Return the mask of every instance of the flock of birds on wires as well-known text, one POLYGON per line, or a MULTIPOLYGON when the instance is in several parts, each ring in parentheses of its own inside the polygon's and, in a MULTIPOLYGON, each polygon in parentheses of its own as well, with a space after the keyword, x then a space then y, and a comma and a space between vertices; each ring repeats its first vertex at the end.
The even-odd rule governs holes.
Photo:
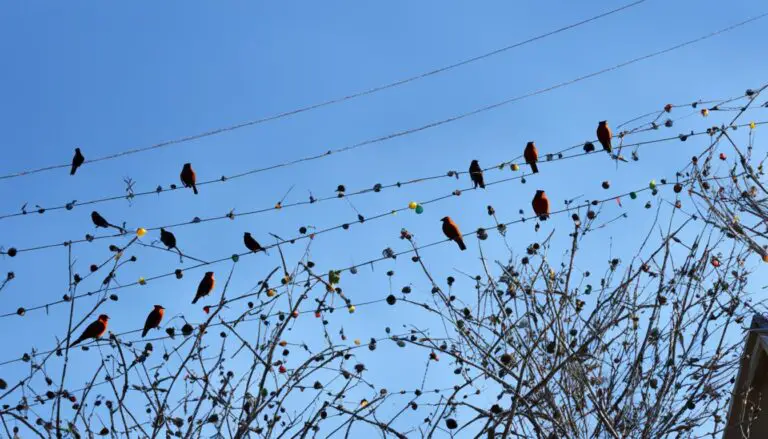
MULTIPOLYGON (((114 277, 114 269, 109 273, 99 289, 87 293, 75 294, 72 289, 64 299, 29 308, 19 308, 16 312, 0 315, 0 318, 14 316, 24 316, 29 310, 48 309, 51 305, 70 302, 79 297, 89 296, 99 293, 107 294, 110 289, 125 288, 135 285, 143 285, 155 278, 175 275, 177 279, 182 279, 182 273, 196 268, 207 267, 216 263, 232 259, 236 263, 240 254, 207 262, 197 260, 184 253, 180 248, 184 248, 184 241, 180 242, 171 229, 178 226, 225 218, 233 219, 237 215, 232 212, 224 216, 201 220, 196 217, 194 221, 148 228, 140 227, 131 232, 127 226, 113 218, 108 218, 94 209, 89 216, 95 229, 114 230, 115 234, 95 237, 88 234, 84 240, 70 240, 60 244, 53 244, 30 248, 0 247, 0 255, 14 258, 24 253, 63 245, 71 250, 73 244, 92 241, 96 239, 136 235, 129 243, 122 247, 110 244, 110 250, 116 254, 101 264, 90 265, 90 273, 84 276, 74 272, 70 287, 77 285, 106 265, 111 260, 117 261, 128 247, 152 231, 159 231, 159 241, 167 251, 178 253, 179 258, 188 257, 201 263, 183 270, 179 269, 148 279, 142 278, 137 282, 117 287, 110 286, 110 282, 114 277)), ((416 179, 405 184, 421 182, 439 178, 458 178, 466 173, 471 185, 470 190, 484 190, 488 186, 525 177, 507 178, 492 182, 485 179, 488 170, 503 169, 506 165, 513 171, 520 171, 520 164, 530 169, 530 175, 540 174, 540 164, 554 160, 596 155, 600 152, 592 141, 540 156, 536 143, 530 140, 522 149, 522 154, 517 158, 503 162, 499 165, 485 168, 476 160, 471 160, 466 172, 449 171, 448 173, 416 179), (564 153, 580 146, 584 153, 563 157, 564 153)), ((364 95, 415 80, 472 62, 499 52, 492 52, 488 54, 419 76, 335 100, 289 112, 270 118, 266 118, 165 143, 142 149, 130 151, 92 160, 87 159, 88 152, 76 148, 70 164, 55 166, 1 176, 0 179, 9 178, 62 168, 67 168, 71 176, 76 177, 82 174, 81 168, 89 166, 89 163, 149 150, 259 123, 281 117, 285 117, 310 109, 364 95)), ((670 113, 672 109, 684 106, 667 104, 662 110, 652 112, 639 117, 655 117, 651 123, 643 123, 637 128, 630 130, 624 130, 615 135, 605 120, 599 122, 595 131, 597 142, 602 149, 612 160, 626 162, 622 150, 626 136, 630 134, 653 131, 663 126, 672 127, 674 122, 670 119, 660 125, 657 123, 663 115, 670 113)), ((542 188, 537 188, 530 196, 531 218, 544 222, 557 213, 570 213, 575 222, 579 218, 575 212, 581 207, 586 207, 588 220, 594 220, 596 215, 592 207, 610 200, 618 200, 621 195, 614 195, 603 200, 595 200, 576 206, 566 204, 566 209, 553 211, 547 192, 542 188)), ((70 332, 57 348, 46 352, 60 355, 62 345, 67 349, 80 346, 86 350, 86 345, 104 338, 108 331, 110 318, 107 314, 100 314, 97 318, 86 325, 84 329, 70 332)), ((462 252, 468 250, 465 241, 466 236, 475 235, 479 239, 487 239, 486 229, 480 228, 469 233, 462 233, 460 225, 448 215, 441 219, 441 230, 446 239, 420 247, 421 248, 452 241, 462 252)), ((171 185, 171 190, 189 190, 196 196, 204 184, 228 181, 224 178, 208 181, 199 181, 192 163, 184 163, 179 176, 181 188, 171 185)), ((201 276, 196 289, 189 292, 191 304, 206 303, 211 297, 217 286, 214 270, 207 270, 201 276)), ((144 324, 140 331, 142 339, 148 336, 151 331, 161 329, 167 308, 160 304, 146 305, 149 311, 144 319, 144 324)), ((749 89, 746 94, 735 98, 719 101, 697 101, 690 105, 694 108, 694 112, 706 117, 710 111, 730 111, 724 105, 745 97, 753 99, 756 94, 749 89), (699 110, 696 106, 705 103, 717 103, 707 108, 699 110)), ((506 101, 508 103, 580 81, 668 51, 653 52, 650 56, 637 58, 631 61, 588 75, 506 101)), ((241 246, 245 248, 244 254, 267 253, 267 250, 293 240, 282 240, 277 244, 263 246, 250 232, 244 231, 241 246)), ((329 156, 329 152, 235 175, 237 177, 287 166, 309 160, 314 160, 329 156)), ((391 136, 385 136, 333 151, 342 152, 403 135, 418 132, 425 128, 421 127, 416 129, 399 132, 391 136)), ((717 126, 700 133, 681 134, 677 136, 636 143, 635 147, 658 142, 677 139, 684 141, 692 135, 712 135, 717 132, 717 126)), ((354 272, 357 267, 389 259, 411 251, 397 252, 387 248, 380 257, 342 269, 354 272)), ((85 205, 124 199, 125 195, 78 203, 72 202, 48 210, 72 210, 77 205, 85 205)), ((420 203, 410 202, 407 208, 421 213, 424 205, 459 195, 462 190, 454 190, 450 194, 420 203)), ((339 185, 336 195, 318 200, 313 197, 307 202, 293 203, 294 206, 313 204, 319 201, 352 196, 343 185, 339 185)), ((349 229, 350 222, 311 233, 304 226, 299 229, 301 235, 312 239, 319 234, 339 229, 349 229)), ((401 182, 385 186, 378 183, 372 188, 353 193, 359 195, 379 192, 384 189, 401 187, 401 182)), ((484 108, 426 126, 435 126, 495 108, 500 105, 492 105, 484 108)), ((497 230, 501 231, 509 225, 524 222, 526 217, 505 223, 496 220, 492 207, 488 206, 489 215, 493 215, 497 230)), ((374 219, 384 218, 399 210, 390 210, 368 218, 358 213, 356 222, 361 224, 374 219)), ((673 47, 675 49, 745 24, 756 19, 750 19, 737 25, 710 34, 702 38, 673 47)), ((649 186, 625 193, 634 199, 638 191, 650 190, 657 194, 657 185, 653 180, 649 186)), ((281 200, 273 208, 256 210, 250 213, 258 213, 289 206, 281 200)), ((683 189, 682 182, 675 181, 673 190, 678 195, 683 189)), ((192 333, 191 327, 188 323, 182 331, 185 336, 192 333)), ((354 306, 348 299, 344 298, 350 313, 354 312, 354 306)), ((767 122, 751 122, 747 125, 752 129, 767 122)), ((161 193, 165 190, 158 186, 157 190, 139 194, 161 193)), ((597 17, 605 16, 629 7, 625 6, 597 17)), ((574 26, 570 26, 544 35, 551 35, 574 26)), ((0 220, 13 216, 21 214, 0 215, 0 220)), ((5 382, 0 378, 0 390, 4 390, 5 382)), ((212 305, 205 305, 203 309, 207 314, 212 305)), ((391 296, 385 300, 390 305, 394 303, 391 296)), ((744 111, 742 107, 734 107, 732 111, 744 111)), ((731 126, 721 126, 720 130, 735 128, 731 126)), ((603 189, 609 189, 607 182, 603 182, 603 189)), ((38 213, 46 212, 46 208, 39 208, 38 213)), ((269 289, 267 296, 274 295, 273 290, 269 289)), ((293 310, 293 317, 298 316, 298 310, 293 310)), ((285 368, 281 365, 279 371, 284 374, 285 368)), ((662 180, 660 185, 667 185, 666 181, 662 180)), ((642 0, 629 5, 641 4, 642 0)), ((26 215, 27 211, 23 209, 22 215, 26 215)), ((10 273, 7 282, 13 278, 10 273)), ((33 355, 41 355, 40 350, 33 355)), ((403 230, 403 234, 407 236, 407 231, 403 230)), ((595 18, 580 23, 587 23, 595 18)), ((97 304, 96 310, 103 301, 97 304)), ((503 50, 517 46, 513 45, 503 50)), ((333 271, 327 277, 332 277, 333 271)), ((6 285, 3 283, 0 290, 6 285)), ((320 313, 319 308, 315 315, 320 313)), ((525 214, 521 209, 520 214, 525 214)))
MULTIPOLYGON (((88 325, 79 337, 70 343, 70 348, 86 340, 100 338, 107 332, 109 316, 102 314, 94 321, 88 325)), ((535 191, 531 204, 535 217, 543 221, 550 217, 550 201, 545 191, 540 189, 535 191)), ((442 217, 442 231, 448 239, 455 242, 461 251, 467 250, 460 228, 450 216, 442 217)), ((612 140, 614 136, 607 121, 599 121, 595 136, 603 149, 611 158, 613 153, 612 140)), ((216 284, 213 270, 203 274, 191 304, 195 304, 214 290, 216 284)), ((155 305, 146 318, 141 337, 145 337, 150 330, 159 328, 166 310, 162 305, 155 305)), ((195 195, 199 194, 197 186, 197 174, 190 163, 184 163, 179 179, 185 188, 190 188, 195 195)), ((538 173, 539 153, 534 141, 526 143, 522 156, 534 175, 538 173)), ((486 187, 483 169, 477 160, 472 160, 467 173, 475 189, 486 187)), ((91 220, 96 228, 114 228, 122 234, 127 233, 124 228, 110 222, 97 211, 92 211, 91 220)), ((160 241, 169 250, 174 250, 183 255, 177 244, 177 240, 173 232, 160 228, 160 241)), ((250 232, 244 232, 243 243, 246 249, 254 253, 266 251, 253 237, 250 232)), ((76 148, 69 174, 74 176, 86 160, 80 148, 76 148)), ((595 151, 594 144, 587 141, 584 146, 585 154, 595 151)), ((147 232, 143 229, 138 229, 137 234, 140 238, 147 232)), ((624 159, 617 155, 615 159, 624 159)))

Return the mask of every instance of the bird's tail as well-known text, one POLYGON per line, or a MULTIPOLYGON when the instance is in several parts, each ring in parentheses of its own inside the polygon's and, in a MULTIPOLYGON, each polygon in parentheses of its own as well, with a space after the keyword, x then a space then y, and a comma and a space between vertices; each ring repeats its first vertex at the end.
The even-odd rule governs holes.
POLYGON ((607 145, 607 148, 606 146, 605 150, 609 155, 609 157, 612 153, 612 147, 611 145, 607 145))
POLYGON ((142 338, 146 336, 149 330, 149 328, 144 328, 142 332, 142 338))
POLYGON ((199 300, 201 296, 197 295, 196 295, 192 302, 192 304, 196 304, 198 300, 199 300))
POLYGON ((70 175, 75 175, 77 169, 74 165, 73 167, 72 165, 70 175))
POLYGON ((483 189, 487 188, 486 187, 485 183, 482 180, 479 184, 479 186, 483 189))
POLYGON ((462 251, 466 250, 466 246, 463 240, 464 239, 460 237, 456 239, 456 241, 459 247, 462 251))
POLYGON ((196 196, 198 193, 198 191, 196 187, 196 184, 192 184, 193 192, 196 196))
POLYGON ((83 339, 82 337, 81 337, 72 342, 69 346, 69 348, 71 348, 80 343, 83 339))
POLYGON ((127 233, 126 232, 122 227, 111 224, 108 224, 108 226, 114 228, 118 230, 123 234, 127 233))
POLYGON ((534 174, 539 172, 538 169, 537 164, 535 162, 531 162, 533 163, 530 163, 531 169, 534 174))

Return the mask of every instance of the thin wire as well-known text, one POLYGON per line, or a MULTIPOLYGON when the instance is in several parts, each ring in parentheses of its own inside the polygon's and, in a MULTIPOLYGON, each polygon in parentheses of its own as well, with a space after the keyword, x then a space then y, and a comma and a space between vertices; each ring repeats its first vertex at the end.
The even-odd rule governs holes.
MULTIPOLYGON (((42 214, 49 211, 71 210, 79 206, 84 206, 125 199, 132 200, 139 197, 162 194, 168 192, 188 189, 181 186, 173 186, 165 189, 159 184, 156 189, 127 195, 117 195, 80 202, 72 202, 50 207, 39 206, 33 210, 0 215, 0 220, 34 214, 42 214)), ((219 178, 198 183, 197 186, 201 186, 216 183, 221 183, 250 174, 260 172, 259 168, 247 172, 230 176, 223 176, 219 178)), ((418 183, 444 177, 446 175, 435 176, 418 178, 404 182, 383 186, 379 189, 388 189, 394 187, 398 187, 409 184, 418 183)), ((297 206, 337 198, 336 196, 313 201, 292 203, 284 205, 279 202, 279 207, 260 209, 265 212, 278 209, 297 206)), ((618 133, 612 138, 618 138, 644 131, 649 131, 654 128, 638 129, 618 133)), ((621 124, 623 126, 631 122, 656 113, 664 114, 666 111, 648 113, 621 124)), ((361 190, 348 196, 378 191, 373 188, 361 190)), ((719 102, 731 102, 745 97, 739 96, 719 102)), ((672 108, 684 107, 693 104, 672 105, 672 108)), ((521 159, 521 155, 506 164, 521 159)), ((710 101, 696 101, 714 103, 719 101, 712 100, 710 101)), ((573 145, 573 149, 581 145, 573 145)), ((647 125, 653 126, 653 122, 647 125)))
MULTIPOLYGON (((143 278, 143 282, 139 281, 113 287, 106 290, 100 289, 76 295, 68 300, 91 296, 95 294, 118 290, 140 285, 145 285, 149 282, 177 274, 176 271, 149 277, 143 278)), ((582 205, 572 206, 550 213, 550 216, 566 212, 571 212, 583 208, 597 205, 636 193, 643 192, 650 189, 647 185, 646 187, 614 196, 601 200, 586 202, 582 205)), ((237 259, 241 257, 254 254, 250 251, 238 254, 236 253, 231 256, 191 266, 183 270, 184 272, 195 269, 237 259)), ((345 226, 341 225, 327 228, 309 235, 302 236, 265 246, 265 250, 290 242, 303 239, 313 239, 315 235, 329 232, 345 226)), ((336 271, 344 272, 392 258, 392 256, 384 256, 344 268, 336 271)), ((491 230, 539 218, 534 215, 505 223, 501 223, 484 229, 491 230)), ((69 301, 61 299, 50 303, 28 308, 22 308, 25 316, 28 312, 47 308, 69 301)), ((370 220, 391 216, 392 214, 410 209, 406 207, 374 216, 370 220)), ((415 248, 419 250, 451 241, 449 238, 415 248)), ((449 198, 457 195, 453 194, 444 196, 420 203, 425 205, 449 198)), ((523 177, 513 177, 485 184, 488 186, 502 183, 518 179, 523 177)), ((414 249, 393 253, 394 257, 414 252, 414 249)), ((17 311, 0 315, 0 319, 18 315, 17 311)), ((477 234, 477 230, 461 235, 465 237, 477 234)), ((670 185, 675 183, 658 183, 657 187, 670 185)), ((731 177, 713 177, 708 180, 717 180, 731 177)), ((473 186, 463 191, 476 190, 473 186)), ((691 178, 682 182, 692 181, 691 178)))
MULTIPOLYGON (((338 199, 338 195, 333 195, 309 201, 302 201, 272 207, 237 213, 232 212, 227 214, 205 218, 199 218, 189 221, 145 228, 148 232, 163 229, 170 229, 190 225, 199 224, 227 219, 232 220, 238 217, 254 215, 285 208, 311 204, 338 199)), ((46 244, 27 248, 15 249, 17 254, 42 250, 100 240, 127 236, 124 234, 116 233, 107 235, 97 236, 82 239, 68 240, 62 243, 46 244)), ((452 178, 470 173, 466 171, 451 171, 452 173, 417 178, 409 181, 394 183, 379 187, 381 190, 391 188, 443 178, 452 178)), ((554 157, 584 145, 578 144, 553 153, 539 154, 544 157, 551 156, 552 158, 547 160, 543 160, 538 164, 560 161, 593 154, 601 155, 602 151, 587 152, 561 157, 554 157)), ((623 145, 622 148, 639 148, 646 145, 675 140, 679 140, 681 135, 677 135, 658 139, 655 139, 623 145)), ((408 210, 408 208, 401 208, 355 222, 361 222, 374 220, 387 216, 393 212, 398 212, 408 210)), ((497 171, 519 159, 518 157, 510 161, 505 161, 498 165, 487 167, 483 171, 497 171)), ((343 198, 375 192, 374 189, 369 188, 346 194, 343 198)), ((486 186, 524 178, 533 175, 523 173, 522 175, 487 184, 486 186)), ((760 125, 768 124, 768 120, 737 125, 735 127, 745 127, 751 124, 760 125)), ((706 131, 685 134, 686 138, 710 134, 706 131)), ((2 250, 0 255, 8 255, 8 250, 2 250)), ((441 200, 452 196, 452 194, 438 198, 441 200)), ((343 227, 343 224, 331 228, 336 229, 343 227)), ((435 199, 420 204, 427 204, 435 201, 435 199)), ((327 230, 314 233, 314 235, 323 233, 327 230)), ((469 188, 465 190, 474 190, 474 188, 469 188)))
MULTIPOLYGON (((595 16, 519 42, 476 56, 423 73, 380 86, 333 99, 258 119, 244 122, 234 125, 155 144, 147 147, 133 149, 102 157, 84 161, 85 164, 103 161, 152 150, 200 139, 231 131, 280 119, 372 94, 432 76, 503 53, 510 50, 563 32, 589 23, 638 5, 647 0, 639 0, 634 2, 595 16)), ((51 170, 70 167, 71 163, 55 165, 0 176, 0 180, 13 178, 51 170)))

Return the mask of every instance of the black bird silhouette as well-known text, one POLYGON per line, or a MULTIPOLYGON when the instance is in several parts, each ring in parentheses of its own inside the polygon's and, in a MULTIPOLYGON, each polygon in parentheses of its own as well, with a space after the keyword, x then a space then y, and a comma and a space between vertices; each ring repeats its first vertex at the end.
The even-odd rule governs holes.
POLYGON ((266 251, 252 236, 250 232, 245 232, 243 238, 246 248, 252 252, 256 252, 263 251, 266 253, 266 251))
POLYGON ((110 223, 102 216, 96 211, 93 211, 91 214, 92 221, 97 228, 107 228, 111 227, 117 229, 121 231, 121 233, 125 233, 124 229, 118 226, 114 225, 110 223))
POLYGON ((176 238, 174 234, 168 231, 161 227, 160 232, 160 240, 169 250, 174 249, 179 253, 180 257, 183 257, 182 253, 178 247, 176 238))
POLYGON ((194 194, 198 194, 198 191, 196 187, 196 174, 192 168, 190 163, 185 163, 182 171, 180 175, 180 178, 185 188, 186 187, 192 187, 194 194))
POLYGON ((470 176, 475 188, 479 187, 484 189, 485 187, 483 172, 477 160, 473 160, 470 165, 469 170, 470 176))
POLYGON ((79 167, 84 163, 85 159, 81 152, 80 148, 75 148, 75 152, 74 156, 72 160, 72 163, 70 175, 75 175, 76 172, 79 167))

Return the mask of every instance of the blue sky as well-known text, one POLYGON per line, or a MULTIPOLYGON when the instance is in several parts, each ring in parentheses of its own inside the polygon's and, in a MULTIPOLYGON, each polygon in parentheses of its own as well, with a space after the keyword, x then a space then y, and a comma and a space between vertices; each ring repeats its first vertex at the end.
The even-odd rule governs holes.
MULTIPOLYGON (((615 8, 624 2, 337 2, 158 2, 151 4, 98 4, 83 2, 9 2, 0 16, 1 87, 0 128, 3 153, 0 174, 70 161, 75 145, 88 157, 95 157, 259 118, 387 83, 483 53, 615 8)), ((269 123, 120 159, 84 166, 73 179, 62 169, 0 182, 1 214, 17 212, 22 204, 47 206, 124 193, 124 177, 132 178, 138 191, 176 183, 183 163, 191 162, 202 181, 274 164, 425 124, 546 87, 700 36, 766 11, 763 2, 677 1, 650 0, 624 12, 444 74, 337 105, 269 123)), ((768 34, 763 20, 695 45, 632 66, 444 126, 319 160, 201 188, 197 197, 186 191, 101 204, 95 208, 111 221, 148 227, 271 206, 289 192, 285 202, 332 194, 339 183, 355 190, 468 167, 473 158, 486 166, 519 156, 528 140, 535 140, 542 154, 591 139, 598 120, 623 121, 671 103, 730 97, 765 82, 768 61, 760 50, 768 34)), ((617 167, 604 156, 542 165, 541 174, 524 185, 514 182, 429 205, 419 217, 410 212, 317 237, 311 253, 322 271, 378 257, 384 248, 405 249, 398 231, 406 226, 421 244, 442 239, 439 218, 450 214, 466 232, 490 223, 484 206, 492 203, 502 221, 517 219, 537 189, 545 189, 558 209, 565 199, 581 195, 588 199, 606 196, 599 182, 610 179, 613 194, 644 186, 651 178, 673 177, 697 145, 689 141, 642 148, 639 161, 617 167)), ((268 231, 286 238, 298 235, 299 226, 325 227, 354 221, 357 213, 343 200, 175 229, 180 249, 201 259, 216 259, 242 250, 242 233, 247 230, 263 243, 271 243, 268 231)), ((59 248, 0 258, 0 272, 14 271, 17 277, 0 295, 0 313, 57 300, 67 291, 67 252, 59 248)), ((202 310, 189 304, 202 271, 189 272, 183 280, 167 279, 120 291, 120 301, 105 304, 113 331, 137 329, 155 302, 168 308, 167 318, 182 314, 193 322, 203 319, 202 310)), ((0 220, 0 246, 21 248, 80 238, 93 231, 89 206, 0 220)), ((66 306, 0 321, 0 331, 6 335, 2 361, 15 358, 33 348, 50 349, 67 321, 66 306)), ((415 295, 428 295, 428 285, 406 257, 368 268, 342 286, 355 303, 387 297, 390 287, 384 272, 394 269, 393 290, 412 283, 415 295)), ((468 183, 443 179, 350 199, 356 209, 367 217, 448 193, 468 183)), ((361 307, 355 315, 337 315, 330 322, 334 333, 342 326, 350 338, 381 337, 384 326, 401 327, 416 316, 401 308, 361 307)), ((606 244, 629 249, 652 220, 639 201, 622 203, 630 217, 618 226, 601 231, 593 246, 586 246, 584 265, 604 263, 606 244)), ((447 244, 428 251, 424 258, 439 277, 480 270, 476 240, 469 239, 467 253, 447 244)), ((122 284, 183 267, 175 256, 150 249, 138 249, 138 261, 117 277, 122 284)), ((235 272, 233 291, 245 291, 279 262, 274 252, 242 259, 235 272)), ((570 227, 565 215, 535 232, 531 223, 512 229, 508 241, 514 253, 556 229, 570 227)), ((108 255, 107 245, 125 240, 105 240, 73 247, 77 273, 108 255)), ((403 374, 397 363, 381 355, 370 373, 385 382, 403 374)), ((499 240, 489 244, 493 259, 507 260, 508 252, 499 240)), ((17 365, 0 367, 0 375, 10 382, 24 370, 17 365)), ((75 388, 90 376, 77 367, 68 377, 75 388)), ((89 364, 96 351, 73 353, 75 365, 89 364)), ((696 116, 685 120, 693 130, 708 127, 696 116)), ((214 268, 223 286, 227 263, 214 268)), ((297 245, 286 254, 295 259, 303 249, 297 245)), ((488 176, 489 180, 510 175, 509 170, 488 176)), ((747 118, 765 119, 765 110, 747 118)), ((680 109, 673 117, 689 114, 690 109, 680 109)), ((451 382, 436 376, 436 385, 451 382)))

